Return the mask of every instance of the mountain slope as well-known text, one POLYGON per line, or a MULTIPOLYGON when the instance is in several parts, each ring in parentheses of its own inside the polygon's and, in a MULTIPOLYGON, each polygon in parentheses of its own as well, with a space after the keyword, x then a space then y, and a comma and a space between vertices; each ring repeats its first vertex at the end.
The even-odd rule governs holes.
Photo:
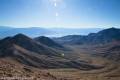
POLYGON ((40 67, 38 68, 43 67, 41 68, 45 67, 43 68, 52 67, 57 67, 53 65, 57 64, 56 65, 58 64, 50 62, 48 61, 50 61, 49 56, 50 58, 52 57, 56 57, 60 54, 55 51, 51 49, 46 46, 36 42, 28 37, 22 34, 19 34, 13 37, 9 37, 4 39, 0 41, 0 54, 1 52, 0 56, 3 57, 11 57, 16 60, 20 62, 20 63, 24 63, 24 64, 36 67, 40 67), (48 56, 48 60, 46 59, 48 56))
POLYGON ((119 37, 120 33, 120 29, 114 28, 108 28, 110 29, 106 29, 99 32, 95 34, 90 34, 88 35, 88 39, 90 39, 90 43, 92 40, 92 43, 104 43, 102 44, 114 41, 116 41, 120 40, 120 35, 119 37))
POLYGON ((35 52, 41 54, 47 54, 48 56, 49 52, 52 56, 52 54, 55 55, 56 55, 56 52, 51 50, 51 49, 46 46, 39 43, 38 43, 30 38, 22 34, 19 34, 13 37, 9 37, 4 39, 0 41, 1 47, 0 45, 1 48, 5 47, 9 45, 15 44, 20 46, 24 48, 33 52, 35 52))
POLYGON ((9 57, 17 61, 26 65, 27 65, 40 68, 76 68, 88 70, 91 69, 101 68, 99 66, 95 66, 82 61, 81 63, 81 61, 66 59, 63 55, 62 57, 61 53, 54 49, 54 50, 47 46, 37 42, 34 40, 22 34, 19 34, 13 37, 8 37, 0 41, 0 57, 2 58, 9 57))
MULTIPOLYGON (((95 48, 94 46, 93 49, 95 52, 94 54, 100 56, 105 57, 103 58, 107 58, 114 61, 118 61, 116 62, 120 61, 120 41, 115 41, 117 42, 112 42, 107 44, 101 45, 99 46, 98 44, 95 48)), ((92 50, 92 49, 91 48, 91 50, 92 50)))

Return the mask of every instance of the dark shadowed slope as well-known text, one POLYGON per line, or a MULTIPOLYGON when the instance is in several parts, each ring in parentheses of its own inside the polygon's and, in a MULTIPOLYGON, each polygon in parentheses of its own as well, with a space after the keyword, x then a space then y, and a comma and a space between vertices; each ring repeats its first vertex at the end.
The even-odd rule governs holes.
POLYGON ((0 53, 1 57, 11 57, 20 62, 25 64, 37 67, 43 67, 41 68, 45 67, 43 68, 47 67, 45 68, 50 67, 57 67, 56 65, 58 64, 50 62, 49 62, 51 57, 51 60, 53 56, 53 58, 59 56, 60 56, 60 54, 44 45, 41 44, 36 42, 28 37, 22 34, 19 34, 13 37, 9 37, 4 39, 0 41, 0 53))
POLYGON ((6 47, 6 46, 15 44, 22 47, 23 48, 27 49, 27 50, 41 54, 45 54, 43 55, 48 54, 46 55, 50 54, 53 55, 51 54, 56 55, 57 55, 56 52, 53 51, 46 46, 39 43, 38 43, 32 39, 22 34, 19 34, 13 37, 8 37, 0 41, 0 45, 1 43, 0 47, 3 48, 1 47, 6 47))

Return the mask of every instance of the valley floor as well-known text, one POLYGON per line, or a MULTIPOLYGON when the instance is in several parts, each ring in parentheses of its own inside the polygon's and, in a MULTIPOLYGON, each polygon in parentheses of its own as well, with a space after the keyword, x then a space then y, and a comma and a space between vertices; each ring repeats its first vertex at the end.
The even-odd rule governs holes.
POLYGON ((120 66, 119 62, 115 62, 102 57, 94 56, 93 56, 89 53, 92 53, 91 49, 89 52, 89 50, 85 50, 77 46, 72 46, 71 48, 73 49, 77 56, 76 57, 76 58, 87 62, 91 64, 99 66, 103 66, 104 67, 100 69, 88 70, 88 71, 77 69, 51 69, 47 70, 48 72, 54 76, 56 76, 58 78, 63 78, 67 80, 120 80, 120 66))
POLYGON ((49 69, 48 72, 54 76, 56 76, 58 78, 63 78, 67 80, 120 80, 120 65, 119 65, 115 63, 114 64, 110 62, 105 62, 107 63, 102 63, 106 66, 104 68, 96 70, 91 70, 87 71, 75 69, 49 69))

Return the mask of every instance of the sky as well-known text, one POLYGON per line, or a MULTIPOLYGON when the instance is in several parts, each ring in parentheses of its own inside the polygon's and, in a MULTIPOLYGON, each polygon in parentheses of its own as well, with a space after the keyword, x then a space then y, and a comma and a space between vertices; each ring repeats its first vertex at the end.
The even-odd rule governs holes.
POLYGON ((103 28, 112 27, 116 27, 120 28, 120 0, 0 0, 0 26, 4 26, 19 27, 37 27, 54 28, 103 28))

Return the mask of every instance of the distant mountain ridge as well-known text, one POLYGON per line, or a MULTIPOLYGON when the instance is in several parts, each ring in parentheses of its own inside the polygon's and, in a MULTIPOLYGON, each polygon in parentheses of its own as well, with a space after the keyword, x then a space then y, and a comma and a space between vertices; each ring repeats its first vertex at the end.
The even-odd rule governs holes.
POLYGON ((120 29, 114 28, 108 28, 110 29, 105 29, 100 31, 97 33, 91 33, 86 36, 78 35, 72 35, 66 36, 59 38, 54 39, 55 41, 63 44, 101 44, 108 43, 114 41, 119 41, 120 39, 120 35, 119 37, 120 33, 120 29))
POLYGON ((104 29, 102 28, 51 28, 53 29, 49 29, 57 33, 58 36, 56 37, 61 37, 69 35, 88 35, 88 34, 93 32, 94 33, 95 33, 99 31, 104 29))
POLYGON ((31 37, 34 37, 47 35, 50 34, 48 35, 55 33, 55 32, 49 30, 44 28, 33 27, 29 28, 15 28, 3 26, 0 26, 0 38, 4 38, 10 36, 14 36, 20 33, 24 34, 31 37))
POLYGON ((78 34, 82 34, 86 35, 92 32, 97 32, 101 30, 101 28, 84 28, 86 29, 78 28, 79 29, 72 28, 74 29, 70 28, 71 29, 67 28, 47 28, 41 27, 43 28, 39 27, 35 27, 23 28, 15 28, 7 26, 0 26, 0 38, 4 38, 9 36, 13 36, 18 34, 21 33, 33 38, 34 37, 44 36, 51 37, 59 37, 67 35, 71 35, 76 34, 77 35, 78 34))

